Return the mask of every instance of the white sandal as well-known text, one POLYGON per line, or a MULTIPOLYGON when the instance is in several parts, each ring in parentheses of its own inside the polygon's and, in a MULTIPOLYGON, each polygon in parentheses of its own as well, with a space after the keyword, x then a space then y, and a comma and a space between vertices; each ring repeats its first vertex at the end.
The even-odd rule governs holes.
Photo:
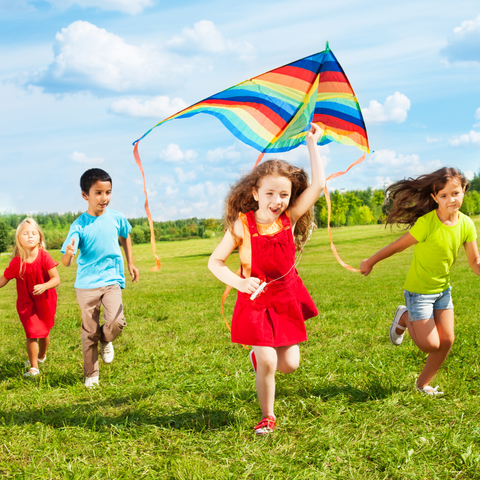
POLYGON ((32 366, 29 371, 25 372, 24 375, 26 377, 31 377, 36 376, 40 374, 39 369, 33 368, 32 366))
MULTIPOLYGON (((31 364, 29 360, 28 360, 24 362, 24 366, 28 368, 29 367, 31 367, 31 364)), ((46 360, 47 356, 45 355, 43 359, 38 359, 38 363, 44 363, 46 360)))
POLYGON ((404 305, 400 305, 396 310, 389 332, 389 336, 390 340, 393 345, 398 346, 403 342, 404 334, 397 334, 396 331, 397 328, 404 331, 408 328, 403 326, 398 323, 403 314, 409 310, 404 305))
POLYGON ((416 391, 418 391, 426 394, 431 396, 442 395, 445 393, 443 392, 439 392, 438 390, 439 386, 438 385, 434 388, 428 385, 422 388, 421 388, 416 385, 415 384, 416 391))

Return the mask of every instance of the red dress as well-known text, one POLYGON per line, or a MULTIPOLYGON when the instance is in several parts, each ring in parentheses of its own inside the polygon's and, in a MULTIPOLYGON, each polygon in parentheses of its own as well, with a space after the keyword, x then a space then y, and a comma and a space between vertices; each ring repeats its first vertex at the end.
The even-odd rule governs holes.
POLYGON ((295 247, 289 218, 284 212, 280 217, 283 227, 281 231, 273 235, 259 235, 255 221, 254 212, 250 211, 247 215, 252 251, 251 276, 267 282, 274 280, 291 270, 286 276, 268 285, 260 295, 254 301, 250 300, 250 295, 238 291, 232 322, 231 338, 233 342, 249 345, 275 347, 292 345, 308 340, 304 321, 318 314, 318 311, 298 274, 295 267, 291 269, 295 262, 295 247))
POLYGON ((37 257, 32 263, 28 263, 24 262, 24 268, 20 278, 20 257, 14 257, 4 272, 4 277, 9 280, 15 278, 17 287, 17 310, 26 334, 26 338, 46 338, 54 324, 54 320, 57 303, 57 294, 55 289, 50 289, 39 295, 33 295, 33 287, 39 284, 43 284, 51 280, 47 270, 50 270, 58 265, 45 250, 39 249, 37 257))

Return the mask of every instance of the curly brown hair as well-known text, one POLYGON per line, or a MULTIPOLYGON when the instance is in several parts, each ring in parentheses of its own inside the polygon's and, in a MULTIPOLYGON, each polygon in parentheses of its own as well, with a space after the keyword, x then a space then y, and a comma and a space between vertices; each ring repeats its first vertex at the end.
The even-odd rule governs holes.
MULTIPOLYGON (((261 180, 268 175, 279 176, 287 178, 292 183, 292 190, 289 205, 294 205, 300 195, 309 185, 308 175, 304 170, 288 163, 282 160, 275 159, 271 159, 260 164, 250 173, 242 177, 237 184, 232 187, 226 201, 224 221, 224 231, 230 231, 235 240, 239 240, 235 234, 234 229, 234 224, 238 217, 239 213, 245 213, 258 210, 259 206, 257 201, 253 198, 253 189, 260 187, 261 180)), ((295 226, 294 233, 295 245, 297 250, 301 250, 302 244, 307 237, 312 221, 312 212, 310 208, 306 213, 299 218, 295 226)))
POLYGON ((384 206, 388 207, 386 223, 391 225, 396 224, 406 225, 407 229, 414 225, 418 218, 432 211, 437 209, 437 204, 430 194, 435 195, 444 188, 448 181, 458 181, 463 189, 467 190, 469 186, 469 182, 460 170, 450 167, 445 167, 428 174, 422 175, 416 178, 408 178, 397 182, 389 186, 385 191, 385 199, 384 206))

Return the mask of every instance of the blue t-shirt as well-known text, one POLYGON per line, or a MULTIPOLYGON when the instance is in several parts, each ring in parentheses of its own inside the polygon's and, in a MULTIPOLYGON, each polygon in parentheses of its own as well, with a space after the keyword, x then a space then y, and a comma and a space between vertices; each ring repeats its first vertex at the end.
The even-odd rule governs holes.
POLYGON ((75 255, 80 248, 80 253, 77 259, 78 264, 75 284, 75 288, 84 289, 93 289, 118 283, 122 289, 125 288, 124 265, 121 251, 118 240, 119 235, 127 239, 132 227, 122 213, 110 209, 106 209, 102 216, 96 217, 92 216, 85 212, 71 224, 67 238, 61 248, 62 253, 66 253, 66 247, 73 242, 71 238, 75 238, 75 255))

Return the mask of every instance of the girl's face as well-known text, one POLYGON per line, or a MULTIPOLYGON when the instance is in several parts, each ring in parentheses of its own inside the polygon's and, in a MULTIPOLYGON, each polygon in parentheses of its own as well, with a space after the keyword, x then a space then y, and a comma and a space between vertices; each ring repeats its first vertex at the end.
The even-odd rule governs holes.
POLYGON ((30 223, 25 223, 21 229, 18 236, 19 242, 22 247, 27 250, 32 250, 40 245, 40 235, 38 230, 34 226, 29 224, 30 223))
POLYGON ((436 195, 432 194, 432 196, 437 203, 440 210, 447 214, 458 212, 458 211, 462 205, 465 192, 465 188, 461 187, 461 182, 457 179, 453 179, 448 181, 443 189, 439 191, 436 195))
POLYGON ((273 223, 288 207, 291 195, 292 186, 291 182, 288 178, 281 176, 268 175, 262 178, 259 187, 253 189, 253 195, 259 204, 259 208, 256 214, 256 219, 262 223, 273 223))

